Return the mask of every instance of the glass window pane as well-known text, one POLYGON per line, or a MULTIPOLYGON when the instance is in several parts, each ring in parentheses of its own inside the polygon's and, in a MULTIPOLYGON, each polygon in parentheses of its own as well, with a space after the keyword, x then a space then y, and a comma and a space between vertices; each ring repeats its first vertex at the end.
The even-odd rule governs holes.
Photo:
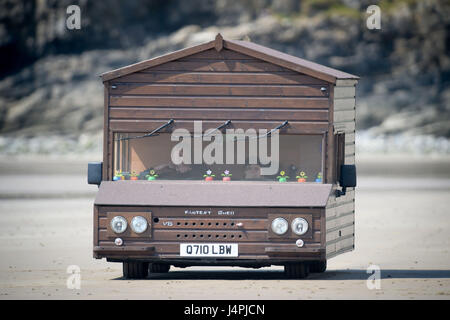
POLYGON ((117 178, 128 180, 132 179, 145 180, 151 179, 166 180, 202 180, 211 175, 214 180, 222 180, 225 176, 232 180, 276 181, 283 180, 290 182, 295 182, 302 177, 307 182, 323 182, 319 179, 322 171, 322 135, 279 135, 279 165, 272 174, 264 174, 261 169, 275 166, 276 151, 274 152, 275 145, 270 139, 264 139, 267 143, 267 152, 259 147, 258 139, 227 139, 227 135, 222 135, 223 144, 221 148, 213 148, 214 137, 210 141, 182 138, 176 141, 171 141, 171 133, 161 133, 155 136, 137 139, 121 140, 118 139, 142 135, 138 133, 115 134, 114 151, 114 172, 117 178), (175 165, 172 156, 174 150, 178 150, 178 156, 189 160, 175 165), (209 165, 206 155, 211 155, 213 163, 209 165), (266 155, 271 162, 267 164, 261 155, 266 155), (187 142, 180 148, 180 141, 187 142), (281 170, 285 174, 280 174, 281 170))

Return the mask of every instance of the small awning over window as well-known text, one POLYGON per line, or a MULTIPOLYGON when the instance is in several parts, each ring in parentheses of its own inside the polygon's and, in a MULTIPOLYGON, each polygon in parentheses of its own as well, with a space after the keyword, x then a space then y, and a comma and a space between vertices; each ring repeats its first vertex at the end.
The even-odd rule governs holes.
POLYGON ((212 207, 216 206, 231 207, 325 207, 332 188, 332 184, 310 183, 289 183, 242 181, 177 181, 105 181, 101 184, 95 200, 95 205, 118 205, 141 206, 183 206, 212 207))

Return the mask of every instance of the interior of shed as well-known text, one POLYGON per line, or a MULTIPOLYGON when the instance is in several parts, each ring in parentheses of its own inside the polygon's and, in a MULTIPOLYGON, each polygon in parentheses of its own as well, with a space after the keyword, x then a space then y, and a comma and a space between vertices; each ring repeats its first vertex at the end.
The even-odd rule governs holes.
POLYGON ((266 139, 267 143, 267 150, 261 149, 259 143, 259 139, 245 138, 244 136, 230 139, 224 133, 221 138, 223 142, 222 148, 213 148, 212 144, 218 138, 210 138, 211 141, 205 141, 201 138, 192 138, 190 142, 183 145, 190 147, 189 151, 186 147, 180 151, 180 142, 188 138, 177 139, 171 138, 171 133, 158 133, 158 135, 142 138, 138 138, 143 133, 116 133, 114 137, 114 176, 122 180, 149 180, 150 175, 159 180, 202 180, 211 175, 215 181, 227 176, 232 180, 269 181, 280 181, 280 177, 286 177, 285 182, 298 181, 299 177, 305 178, 304 182, 322 182, 323 162, 323 136, 315 134, 294 135, 284 134, 279 135, 278 151, 279 159, 278 165, 272 175, 265 173, 260 169, 276 165, 276 158, 275 145, 270 138, 266 139), (184 159, 181 163, 172 160, 176 157, 184 159), (212 159, 208 160, 207 155, 211 155, 212 159), (267 158, 261 157, 265 152, 267 158), (197 150, 200 145, 200 156, 197 150), (249 155, 259 155, 253 158, 249 155), (272 163, 266 163, 269 158, 272 163), (234 142, 232 146, 228 144, 234 142))

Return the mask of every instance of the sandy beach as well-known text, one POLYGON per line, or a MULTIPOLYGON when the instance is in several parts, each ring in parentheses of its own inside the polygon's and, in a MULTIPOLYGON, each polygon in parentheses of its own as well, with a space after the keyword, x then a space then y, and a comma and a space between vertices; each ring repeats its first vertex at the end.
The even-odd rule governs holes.
POLYGON ((92 258, 92 208, 96 187, 86 185, 85 168, 87 162, 81 161, 1 159, 0 164, 0 238, 2 242, 0 249, 0 299, 256 299, 450 299, 450 220, 449 216, 450 186, 450 162, 449 158, 361 157, 357 161, 359 175, 356 196, 356 247, 354 251, 329 260, 327 272, 320 274, 311 274, 307 280, 289 280, 285 278, 281 266, 258 269, 193 267, 184 269, 172 268, 170 273, 154 275, 145 280, 123 280, 121 265, 92 258), (68 289, 66 283, 69 276, 66 269, 72 265, 80 266, 81 289, 68 289), (381 271, 380 288, 370 290, 367 286, 369 265, 377 265, 381 271))

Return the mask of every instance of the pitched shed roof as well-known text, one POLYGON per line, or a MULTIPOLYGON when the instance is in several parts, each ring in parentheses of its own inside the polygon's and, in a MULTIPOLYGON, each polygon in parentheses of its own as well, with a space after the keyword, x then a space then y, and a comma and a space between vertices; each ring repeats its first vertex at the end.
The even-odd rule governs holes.
POLYGON ((339 79, 345 79, 356 80, 360 77, 331 68, 312 62, 272 49, 251 42, 236 40, 224 40, 219 32, 213 41, 208 42, 176 51, 157 57, 101 74, 103 82, 111 80, 136 72, 175 60, 197 53, 214 48, 219 52, 224 48, 234 51, 284 67, 334 84, 339 79))

